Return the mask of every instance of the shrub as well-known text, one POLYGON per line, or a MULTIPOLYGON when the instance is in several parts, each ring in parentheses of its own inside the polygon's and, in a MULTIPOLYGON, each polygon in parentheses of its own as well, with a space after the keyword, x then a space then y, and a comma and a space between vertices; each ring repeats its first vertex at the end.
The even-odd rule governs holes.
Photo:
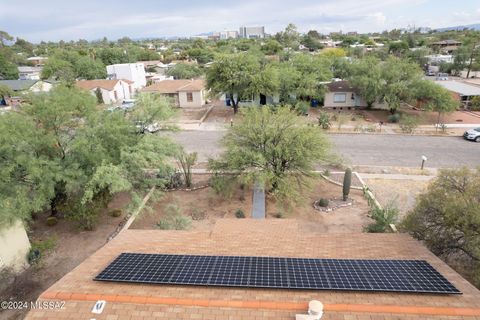
POLYGON ((397 113, 393 114, 388 117, 388 122, 391 123, 398 123, 400 120, 400 115, 397 113))
POLYGON ((46 225, 49 226, 53 226, 57 225, 58 221, 59 220, 55 217, 51 216, 46 219, 46 225))
POLYGON ((385 208, 382 209, 375 206, 372 206, 369 212, 369 217, 375 221, 364 228, 365 231, 371 233, 381 233, 392 232, 391 227, 390 229, 390 224, 395 224, 398 218, 399 211, 397 207, 392 204, 388 204, 385 208))
POLYGON ((318 119, 318 123, 322 128, 323 129, 329 129, 331 125, 330 121, 330 117, 329 117, 328 113, 324 112, 321 112, 318 119))
POLYGON ((348 199, 349 191, 350 193, 352 174, 352 170, 349 168, 348 167, 345 171, 343 182, 343 201, 345 201, 348 199))
POLYGON ((351 121, 356 121, 357 119, 356 115, 354 113, 351 117, 351 121))
POLYGON ((471 103, 470 110, 475 111, 480 111, 480 96, 476 96, 472 98, 471 103))
POLYGON ((235 213, 236 218, 245 218, 245 214, 242 209, 237 209, 235 213))
POLYGON ((56 237, 52 236, 48 238, 42 241, 42 240, 32 242, 31 247, 27 255, 28 262, 31 264, 36 263, 39 261, 42 256, 51 251, 55 248, 57 240, 56 237))
POLYGON ((204 220, 206 217, 206 212, 194 207, 195 208, 192 208, 191 216, 193 220, 204 220))
POLYGON ((403 133, 413 133, 418 126, 419 122, 417 118, 416 117, 408 116, 404 115, 401 120, 400 127, 403 133))
POLYGON ((226 199, 230 199, 232 197, 235 185, 234 180, 232 177, 223 176, 223 175, 216 174, 210 178, 210 185, 216 194, 221 196, 226 199))
POLYGON ((279 218, 280 219, 285 217, 285 214, 282 212, 278 212, 274 214, 275 219, 276 218, 279 218))
POLYGON ((109 210, 108 215, 109 215, 113 217, 119 217, 121 216, 123 212, 122 209, 115 209, 110 211, 109 210))
POLYGON ((323 175, 327 177, 330 176, 330 170, 329 169, 325 169, 323 173, 323 175))
POLYGON ((189 228, 191 224, 192 220, 191 218, 186 216, 182 215, 180 208, 175 204, 168 204, 165 209, 165 214, 164 218, 160 220, 157 224, 158 227, 163 230, 184 230, 189 228))
POLYGON ((329 200, 325 198, 321 198, 318 203, 320 205, 318 206, 324 207, 328 207, 329 203, 329 200))
POLYGON ((302 102, 298 102, 295 106, 295 111, 296 111, 298 115, 307 115, 309 111, 309 104, 307 102, 301 101, 302 102))

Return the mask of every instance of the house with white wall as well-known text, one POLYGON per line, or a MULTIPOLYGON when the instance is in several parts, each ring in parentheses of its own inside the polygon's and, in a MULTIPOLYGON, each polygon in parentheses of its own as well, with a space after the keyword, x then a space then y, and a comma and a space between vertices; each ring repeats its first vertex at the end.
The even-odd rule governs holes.
POLYGON ((40 80, 41 70, 42 72, 43 67, 22 66, 21 66, 18 67, 19 80, 40 80))
MULTIPOLYGON (((325 94, 324 103, 324 108, 340 109, 347 108, 345 109, 358 108, 364 108, 368 106, 366 102, 357 88, 353 87, 348 81, 333 81, 333 82, 326 84, 327 90, 325 94)), ((385 108, 385 104, 381 103, 374 103, 372 107, 379 108, 385 108)))
POLYGON ((101 92, 104 104, 111 104, 124 101, 125 100, 132 99, 134 95, 134 91, 133 82, 125 79, 111 80, 100 79, 98 80, 81 80, 76 82, 76 86, 83 89, 90 91, 94 95, 96 95, 97 89, 101 92))
POLYGON ((136 63, 130 63, 109 65, 106 67, 108 76, 109 79, 124 80, 128 80, 133 82, 133 87, 135 90, 140 89, 146 86, 146 73, 144 64, 140 62, 136 63))
POLYGON ((175 104, 176 105, 182 108, 192 108, 201 107, 206 104, 206 96, 205 81, 201 79, 194 79, 190 80, 165 80, 152 84, 141 91, 146 92, 159 93, 168 97, 172 98, 175 104))

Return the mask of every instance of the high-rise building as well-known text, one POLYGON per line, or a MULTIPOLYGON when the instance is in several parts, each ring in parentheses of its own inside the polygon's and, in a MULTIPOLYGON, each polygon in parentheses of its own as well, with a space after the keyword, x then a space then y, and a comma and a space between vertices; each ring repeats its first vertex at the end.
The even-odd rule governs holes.
POLYGON ((257 38, 264 38, 265 36, 265 28, 264 26, 254 27, 249 27, 241 26, 239 30, 239 37, 242 38, 254 39, 257 38))

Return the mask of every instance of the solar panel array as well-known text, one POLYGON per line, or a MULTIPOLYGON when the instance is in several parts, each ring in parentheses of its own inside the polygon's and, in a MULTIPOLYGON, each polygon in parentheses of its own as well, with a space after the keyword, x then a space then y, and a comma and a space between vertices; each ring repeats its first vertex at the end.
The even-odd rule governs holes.
POLYGON ((93 279, 100 281, 112 281, 142 283, 244 287, 266 288, 373 291, 457 294, 461 292, 457 289, 428 263, 422 260, 366 260, 287 258, 271 257, 218 256, 123 253, 93 279))

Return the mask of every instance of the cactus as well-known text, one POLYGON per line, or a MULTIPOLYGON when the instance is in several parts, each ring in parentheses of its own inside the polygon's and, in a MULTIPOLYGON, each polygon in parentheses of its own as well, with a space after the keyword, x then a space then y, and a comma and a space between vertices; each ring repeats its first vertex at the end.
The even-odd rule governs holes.
POLYGON ((345 171, 343 183, 343 201, 347 201, 350 190, 351 184, 352 174, 352 170, 349 168, 348 167, 345 171))

